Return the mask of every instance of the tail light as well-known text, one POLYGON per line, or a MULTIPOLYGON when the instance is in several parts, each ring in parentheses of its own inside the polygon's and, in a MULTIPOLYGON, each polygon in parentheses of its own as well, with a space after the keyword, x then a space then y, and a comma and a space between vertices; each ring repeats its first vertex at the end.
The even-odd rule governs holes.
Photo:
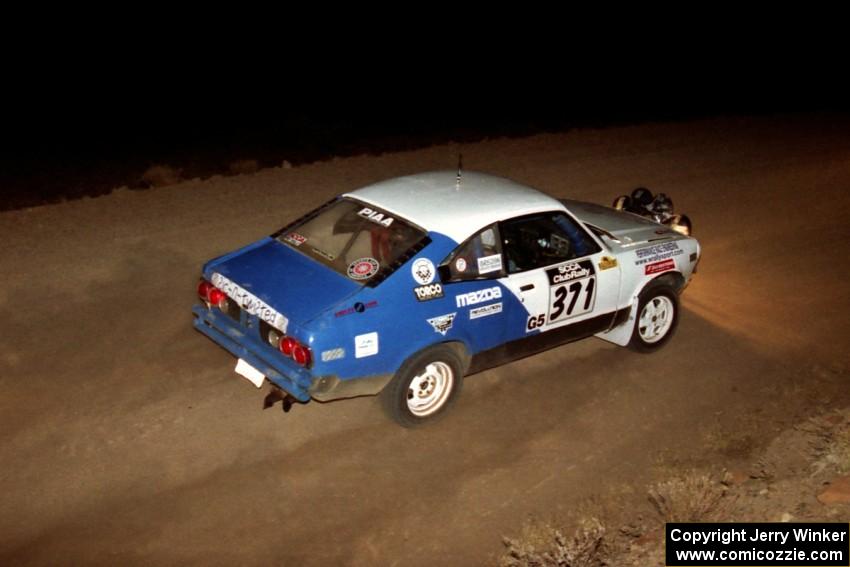
POLYGON ((205 280, 201 280, 198 285, 197 291, 200 298, 204 301, 209 301, 209 293, 211 289, 215 289, 213 285, 205 280))
POLYGON ((312 357, 310 349, 300 343, 295 339, 291 337, 283 337, 279 343, 279 348, 282 354, 293 359, 299 366, 309 366, 312 360, 312 357))
POLYGON ((227 298, 226 294, 217 288, 213 287, 208 293, 208 297, 210 304, 217 306, 220 308, 224 309, 227 298))
POLYGON ((227 297, 225 293, 206 280, 201 280, 198 285, 197 291, 200 299, 209 304, 218 307, 223 310, 227 310, 227 297))
POLYGON ((294 339, 290 337, 286 337, 280 340, 280 351, 286 356, 291 357, 295 346, 299 343, 294 339))
POLYGON ((293 360, 298 364, 302 366, 308 366, 311 360, 310 349, 299 344, 293 348, 292 355, 293 360))

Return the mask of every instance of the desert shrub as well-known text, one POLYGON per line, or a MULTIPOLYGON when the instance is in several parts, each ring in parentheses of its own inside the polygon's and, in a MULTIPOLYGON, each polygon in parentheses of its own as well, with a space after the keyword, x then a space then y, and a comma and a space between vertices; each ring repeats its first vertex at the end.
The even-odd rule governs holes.
POLYGON ((817 438, 813 445, 815 459, 814 468, 817 472, 824 470, 833 470, 841 474, 850 474, 850 412, 846 409, 839 413, 835 413, 819 420, 817 432, 817 438))
POLYGON ((229 165, 229 169, 230 173, 235 175, 242 174, 251 174, 257 172, 260 167, 258 161, 253 159, 244 159, 231 162, 229 165))
POLYGON ((727 496, 727 487, 707 474, 691 471, 679 476, 656 484, 649 489, 648 497, 653 506, 665 522, 702 522, 715 521, 721 519, 729 509, 730 500, 727 496))
POLYGON ((181 175, 181 171, 170 166, 164 165, 155 165, 148 168, 142 175, 142 182, 149 187, 162 187, 179 183, 182 179, 181 175))
POLYGON ((598 567, 606 564, 604 544, 605 528, 601 521, 593 516, 582 519, 570 537, 565 536, 562 531, 547 524, 536 523, 525 527, 520 538, 516 539, 504 538, 503 542, 507 548, 499 563, 503 567, 598 567))

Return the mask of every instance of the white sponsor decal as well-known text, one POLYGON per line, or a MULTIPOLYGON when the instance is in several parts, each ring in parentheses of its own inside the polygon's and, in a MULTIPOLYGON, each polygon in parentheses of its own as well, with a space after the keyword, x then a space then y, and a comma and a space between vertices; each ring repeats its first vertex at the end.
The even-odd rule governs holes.
POLYGON ((294 232, 284 235, 284 240, 294 245, 295 246, 299 246, 307 241, 306 237, 294 232))
POLYGON ((677 242, 669 242, 640 249, 635 251, 637 258, 635 265, 638 266, 653 262, 663 260, 677 256, 685 252, 679 246, 677 242))
POLYGON ((469 319, 475 319, 485 317, 491 315, 497 314, 502 312, 502 302, 491 304, 477 308, 471 309, 469 312, 469 319))
POLYGON ((326 362, 331 361, 339 359, 344 358, 345 354, 345 350, 342 348, 337 348, 324 351, 321 354, 321 361, 326 362))
POLYGON ((458 257, 455 263, 455 267, 458 272, 463 272, 465 271, 467 267, 467 263, 465 259, 462 257, 458 257))
POLYGON ((379 212, 373 210, 369 208, 363 208, 357 214, 362 217, 367 218, 372 221, 383 226, 388 227, 391 225, 394 219, 391 217, 384 217, 384 213, 379 212))
POLYGON ((434 280, 435 274, 435 268, 433 263, 428 258, 419 258, 413 262, 411 269, 412 275, 415 281, 420 285, 425 285, 429 284, 434 280))
POLYGON ((213 273, 211 279, 211 283, 233 300, 244 310, 250 314, 256 316, 275 328, 286 334, 288 323, 288 319, 251 293, 222 275, 217 273, 213 273))
POLYGON ((442 298, 444 295, 442 285, 438 283, 427 285, 414 288, 414 292, 418 301, 425 301, 433 299, 442 298))
POLYGON ((378 333, 375 332, 365 334, 356 336, 354 340, 355 346, 355 358, 361 358, 371 356, 377 354, 379 351, 379 346, 378 333))
POLYGON ((500 299, 502 295, 500 286, 495 286, 495 287, 479 290, 456 296, 456 307, 462 307, 496 299, 500 299))
POLYGON ((558 266, 557 272, 553 271, 552 275, 551 284, 565 283, 577 279, 586 277, 591 274, 591 269, 574 262, 569 264, 558 266))
POLYGON ((496 271, 500 271, 502 268, 502 259, 501 254, 492 255, 478 258, 477 262, 479 274, 483 274, 496 271))
POLYGON ((457 313, 453 311, 453 313, 443 315, 426 320, 434 329, 435 331, 445 336, 448 331, 452 328, 453 322, 457 313))

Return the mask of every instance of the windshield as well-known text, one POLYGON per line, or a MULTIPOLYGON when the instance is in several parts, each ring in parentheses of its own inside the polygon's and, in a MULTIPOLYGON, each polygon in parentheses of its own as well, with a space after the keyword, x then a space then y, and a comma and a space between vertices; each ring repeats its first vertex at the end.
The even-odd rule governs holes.
POLYGON ((279 241, 333 269, 351 280, 365 284, 382 270, 385 275, 395 269, 397 260, 406 260, 410 250, 426 238, 424 231, 391 214, 374 207, 343 197, 313 212, 276 235, 279 241))

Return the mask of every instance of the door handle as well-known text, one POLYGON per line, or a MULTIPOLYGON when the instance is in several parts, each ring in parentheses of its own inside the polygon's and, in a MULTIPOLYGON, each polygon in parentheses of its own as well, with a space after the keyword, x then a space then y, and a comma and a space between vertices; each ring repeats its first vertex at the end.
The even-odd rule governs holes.
POLYGON ((526 284, 520 287, 520 291, 523 292, 529 291, 535 288, 535 285, 533 284, 526 284))

